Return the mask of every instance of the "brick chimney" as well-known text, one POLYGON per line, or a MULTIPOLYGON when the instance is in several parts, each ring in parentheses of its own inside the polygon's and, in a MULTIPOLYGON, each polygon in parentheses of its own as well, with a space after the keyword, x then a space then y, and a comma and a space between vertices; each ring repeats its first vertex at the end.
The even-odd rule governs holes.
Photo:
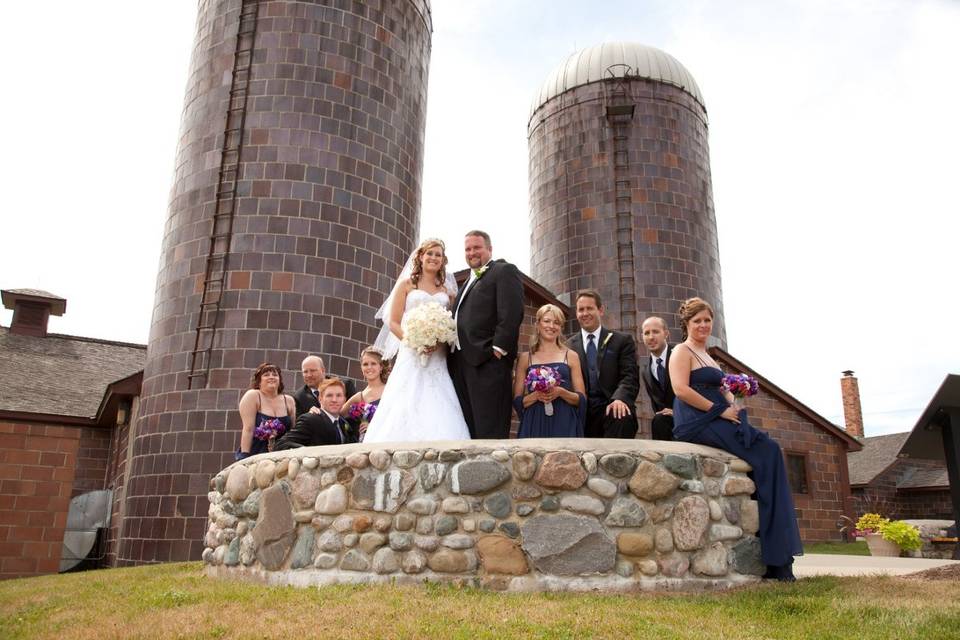
POLYGON ((864 437, 863 422, 860 397, 857 378, 853 374, 853 370, 845 370, 841 379, 841 388, 845 427, 849 435, 859 438, 864 437))
POLYGON ((10 333, 39 337, 43 337, 47 335, 48 320, 51 315, 61 316, 65 313, 66 305, 66 300, 55 295, 44 291, 31 289, 11 289, 0 291, 4 308, 13 310, 13 316, 10 328, 10 333))

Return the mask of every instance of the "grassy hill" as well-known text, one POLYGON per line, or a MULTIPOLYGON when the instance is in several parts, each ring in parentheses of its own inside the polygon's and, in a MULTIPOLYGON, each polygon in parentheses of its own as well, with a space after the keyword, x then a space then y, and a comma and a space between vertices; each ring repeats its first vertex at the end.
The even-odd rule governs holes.
POLYGON ((960 637, 960 590, 956 581, 923 581, 900 578, 811 578, 792 584, 767 584, 718 594, 509 594, 434 585, 419 587, 377 586, 343 586, 320 588, 267 587, 209 579, 201 573, 201 563, 180 563, 0 581, 0 638, 285 638, 335 638, 339 640, 378 638, 489 639, 534 638, 685 638, 715 640, 730 638, 866 638, 873 640, 917 638, 947 640, 960 637))

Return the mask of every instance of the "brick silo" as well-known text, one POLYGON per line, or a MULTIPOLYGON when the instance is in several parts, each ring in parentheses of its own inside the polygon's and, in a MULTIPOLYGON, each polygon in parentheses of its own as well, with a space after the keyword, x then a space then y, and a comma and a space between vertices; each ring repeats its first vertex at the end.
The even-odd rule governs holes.
POLYGON ((376 335, 374 315, 418 237, 421 176, 432 24, 428 0, 381 0, 377 2, 201 0, 161 257, 139 416, 126 495, 120 559, 123 564, 200 558, 206 521, 208 480, 231 461, 241 433, 237 405, 256 365, 268 360, 282 367, 287 388, 300 384, 299 365, 305 354, 323 354, 330 371, 358 378, 357 355, 376 335))
POLYGON ((696 294, 712 303, 717 314, 714 332, 716 344, 725 345, 718 243, 709 165, 707 113, 702 96, 692 76, 674 57, 654 48, 632 43, 606 43, 573 54, 550 74, 535 97, 528 125, 532 277, 569 303, 578 289, 592 287, 600 291, 607 309, 606 324, 637 335, 643 319, 653 314, 664 316, 676 341, 680 335, 676 312, 681 301, 696 294))

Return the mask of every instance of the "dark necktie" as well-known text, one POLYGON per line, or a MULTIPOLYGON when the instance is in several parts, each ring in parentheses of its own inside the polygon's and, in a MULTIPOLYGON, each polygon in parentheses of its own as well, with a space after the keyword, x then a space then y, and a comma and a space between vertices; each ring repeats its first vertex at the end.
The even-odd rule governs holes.
POLYGON ((659 383, 662 388, 666 388, 665 385, 665 369, 663 365, 662 357, 658 357, 656 360, 657 368, 657 378, 659 383))
POLYGON ((312 389, 312 393, 315 398, 318 399, 319 399, 319 389, 312 389))
POLYGON ((340 444, 344 443, 344 439, 342 427, 343 427, 343 418, 338 418, 335 423, 340 444))
POLYGON ((595 342, 595 337, 592 333, 587 335, 588 342, 586 350, 588 369, 589 382, 591 389, 598 389, 598 385, 597 348, 595 342))

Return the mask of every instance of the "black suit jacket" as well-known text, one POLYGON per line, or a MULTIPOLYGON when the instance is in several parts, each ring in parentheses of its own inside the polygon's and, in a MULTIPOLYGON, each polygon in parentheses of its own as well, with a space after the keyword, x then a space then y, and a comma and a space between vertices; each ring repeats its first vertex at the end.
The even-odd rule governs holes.
POLYGON ((357 442, 358 438, 355 430, 351 429, 346 425, 340 430, 323 411, 317 414, 307 413, 298 417, 294 427, 280 438, 275 444, 274 450, 283 450, 306 446, 334 445, 357 442))
MULTIPOLYGON (((598 342, 598 381, 601 394, 608 402, 619 399, 629 406, 633 414, 636 399, 639 392, 639 376, 635 340, 628 334, 602 328, 598 342)), ((568 339, 569 346, 577 352, 581 362, 588 398, 591 393, 587 360, 581 332, 579 331, 568 339)))
POLYGON ((490 261, 487 271, 467 290, 462 286, 453 304, 456 312, 460 351, 463 358, 469 365, 478 366, 493 357, 491 348, 495 345, 507 352, 507 359, 516 358, 520 328, 523 318, 523 289, 519 273, 515 265, 501 260, 490 261))
MULTIPOLYGON (((312 407, 320 408, 319 402, 308 386, 303 385, 303 387, 293 394, 296 407, 296 415, 299 416, 309 412, 312 407)), ((354 382, 347 378, 338 378, 344 383, 346 399, 352 397, 356 392, 354 382)), ((335 376, 326 375, 325 378, 329 379, 335 376)))
POLYGON ((664 385, 661 387, 660 383, 652 376, 650 369, 653 358, 651 354, 641 359, 641 375, 655 413, 667 408, 672 409, 675 396, 671 384, 669 370, 669 360, 672 353, 673 347, 668 344, 665 351, 664 364, 665 370, 664 385))

